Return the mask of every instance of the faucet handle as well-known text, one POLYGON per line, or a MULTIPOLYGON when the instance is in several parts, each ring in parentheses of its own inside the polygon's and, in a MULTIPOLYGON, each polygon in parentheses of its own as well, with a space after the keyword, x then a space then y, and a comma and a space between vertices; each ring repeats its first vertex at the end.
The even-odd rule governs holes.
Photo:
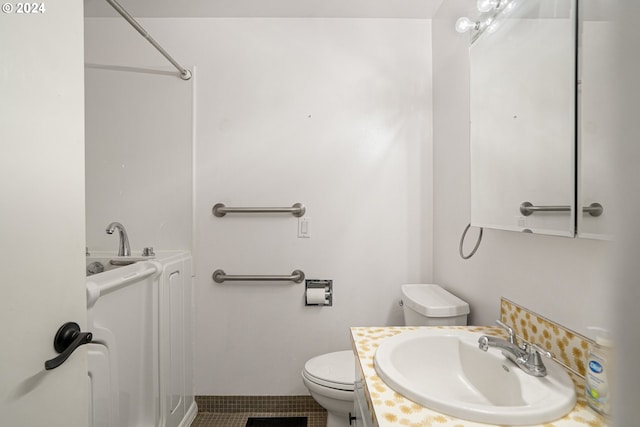
POLYGON ((517 346, 518 345, 516 336, 512 328, 506 324, 499 320, 496 320, 496 324, 502 328, 507 332, 508 336, 508 342, 517 346))
POLYGON ((535 376, 539 377, 543 377, 547 375, 547 370, 542 360, 542 355, 550 359, 554 357, 553 353, 535 344, 531 343, 527 343, 526 348, 528 355, 525 360, 523 360, 525 366, 528 373, 535 376))
POLYGON ((150 257, 155 256, 154 250, 153 247, 147 247, 143 248, 142 256, 146 257, 150 257))
POLYGON ((530 353, 537 353, 551 359, 555 357, 555 355, 551 352, 533 343, 529 343, 528 345, 528 349, 530 353))

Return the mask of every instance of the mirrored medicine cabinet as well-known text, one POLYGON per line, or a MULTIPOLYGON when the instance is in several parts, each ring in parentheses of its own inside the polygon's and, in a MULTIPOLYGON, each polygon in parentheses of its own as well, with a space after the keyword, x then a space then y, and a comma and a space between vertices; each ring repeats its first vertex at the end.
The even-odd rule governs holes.
POLYGON ((471 224, 479 227, 571 237, 610 238, 612 225, 608 222, 611 192, 610 165, 607 149, 612 129, 609 115, 613 106, 610 84, 612 77, 609 56, 610 27, 593 2, 573 0, 495 0, 491 10, 480 13, 471 34, 470 71, 471 224))

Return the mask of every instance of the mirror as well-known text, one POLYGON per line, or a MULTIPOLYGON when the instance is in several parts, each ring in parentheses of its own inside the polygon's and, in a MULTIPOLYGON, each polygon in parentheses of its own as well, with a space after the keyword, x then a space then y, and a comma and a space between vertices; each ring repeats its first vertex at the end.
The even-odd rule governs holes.
POLYGON ((576 0, 500 0, 496 9, 480 14, 479 30, 473 31, 470 52, 470 110, 471 184, 471 225, 481 227, 573 237, 575 232, 576 169, 576 27, 577 9, 576 0))
POLYGON ((578 216, 578 237, 602 239, 611 239, 614 231, 613 217, 611 209, 616 205, 613 200, 614 188, 611 164, 615 163, 612 158, 612 146, 615 137, 614 114, 616 103, 614 99, 617 70, 610 65, 614 62, 614 28, 611 17, 610 3, 599 0, 581 2, 578 58, 579 66, 578 103, 579 160, 578 203, 582 207, 597 203, 604 207, 601 216, 582 215, 578 216))

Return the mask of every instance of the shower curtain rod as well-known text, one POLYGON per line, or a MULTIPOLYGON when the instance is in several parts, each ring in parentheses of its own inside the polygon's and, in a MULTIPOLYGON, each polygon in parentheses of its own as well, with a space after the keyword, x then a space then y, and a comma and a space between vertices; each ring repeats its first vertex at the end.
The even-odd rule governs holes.
POLYGON ((180 77, 184 80, 189 80, 192 75, 190 71, 184 68, 167 53, 146 31, 119 3, 115 0, 106 0, 110 5, 150 43, 180 72, 180 77))

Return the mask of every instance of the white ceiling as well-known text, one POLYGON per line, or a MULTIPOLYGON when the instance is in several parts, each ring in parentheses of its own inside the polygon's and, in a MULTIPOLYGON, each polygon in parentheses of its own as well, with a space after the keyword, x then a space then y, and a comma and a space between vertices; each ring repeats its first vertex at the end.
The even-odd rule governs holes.
MULTIPOLYGON (((432 18, 443 0, 117 0, 133 17, 335 17, 364 18, 432 18)), ((86 17, 114 17, 118 15, 105 0, 84 0, 86 17)))

